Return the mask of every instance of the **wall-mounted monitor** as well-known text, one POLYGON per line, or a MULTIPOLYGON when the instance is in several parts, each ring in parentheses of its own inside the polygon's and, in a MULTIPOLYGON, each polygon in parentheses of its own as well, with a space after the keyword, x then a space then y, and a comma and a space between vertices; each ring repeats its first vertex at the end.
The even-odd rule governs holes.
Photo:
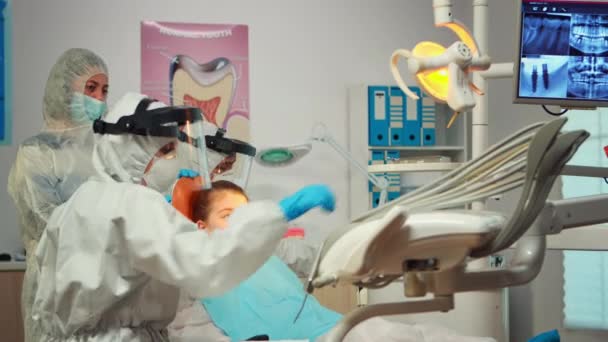
POLYGON ((549 0, 543 1, 519 0, 518 31, 519 35, 514 80, 515 91, 514 98, 515 103, 558 105, 566 107, 593 107, 608 106, 608 0, 597 1, 589 0, 549 0))

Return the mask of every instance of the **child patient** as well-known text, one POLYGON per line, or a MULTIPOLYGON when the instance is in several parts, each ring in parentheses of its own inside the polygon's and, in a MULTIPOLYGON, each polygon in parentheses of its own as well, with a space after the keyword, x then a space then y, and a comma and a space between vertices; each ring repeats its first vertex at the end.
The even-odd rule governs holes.
POLYGON ((211 190, 200 190, 195 195, 195 199, 193 203, 193 221, 195 221, 200 229, 206 229, 210 234, 213 230, 222 229, 227 226, 229 217, 235 209, 248 202, 248 198, 243 189, 234 183, 223 180, 213 182, 211 190))
MULTIPOLYGON (((323 340, 324 335, 341 319, 341 315, 322 306, 313 296, 309 296, 302 311, 294 322, 306 294, 299 278, 287 265, 276 256, 272 256, 265 264, 246 280, 222 296, 180 303, 181 309, 169 330, 172 341, 243 341, 264 335, 273 340, 323 340)), ((469 341, 480 342, 493 340, 484 338, 464 337, 442 327, 412 324, 404 324, 388 321, 381 318, 372 318, 356 326, 346 337, 346 342, 379 341, 443 341, 469 341)), ((240 187, 228 181, 215 181, 210 190, 200 190, 195 194, 192 211, 192 217, 199 227, 212 235, 214 230, 227 228, 230 215, 235 209, 248 202, 248 197, 240 187)))
MULTIPOLYGON (((309 339, 313 341, 331 329, 342 316, 320 305, 313 296, 308 298, 298 320, 294 322, 306 294, 299 278, 285 263, 276 256, 272 256, 264 265, 245 281, 238 286, 219 297, 201 299, 202 304, 216 326, 233 341, 244 341, 256 336, 267 335, 271 340, 284 339, 309 339)), ((192 218, 200 228, 212 235, 215 230, 227 228, 229 217, 236 208, 247 203, 248 198, 243 189, 233 183, 224 180, 214 182, 210 190, 199 190, 194 196, 192 211, 192 218)))

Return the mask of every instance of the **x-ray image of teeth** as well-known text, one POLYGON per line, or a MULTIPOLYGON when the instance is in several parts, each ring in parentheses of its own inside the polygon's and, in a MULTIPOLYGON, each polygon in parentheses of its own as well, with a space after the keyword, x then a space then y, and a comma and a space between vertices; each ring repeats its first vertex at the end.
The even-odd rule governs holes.
POLYGON ((541 56, 533 58, 522 58, 520 67, 519 88, 519 95, 525 97, 554 98, 562 98, 566 96, 567 90, 568 65, 569 60, 569 56, 541 56))
POLYGON ((571 24, 569 16, 548 14, 526 14, 523 21, 522 42, 522 53, 525 55, 564 55, 568 54, 569 46, 570 28, 571 24))
POLYGON ((568 91, 567 96, 572 98, 593 99, 604 99, 608 98, 608 58, 604 57, 588 56, 575 56, 570 57, 568 71, 568 91))
POLYGON ((572 23, 570 39, 571 55, 577 55, 581 56, 593 54, 594 55, 608 55, 608 16, 603 15, 576 14, 572 16, 572 23))

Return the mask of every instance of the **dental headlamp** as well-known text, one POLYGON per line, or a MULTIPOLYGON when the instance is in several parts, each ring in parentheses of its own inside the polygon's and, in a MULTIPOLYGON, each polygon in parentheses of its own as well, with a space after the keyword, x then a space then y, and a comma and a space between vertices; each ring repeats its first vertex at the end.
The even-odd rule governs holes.
POLYGON ((167 137, 176 137, 183 141, 186 137, 179 127, 202 120, 201 110, 195 107, 181 106, 165 107, 149 110, 148 106, 156 100, 146 98, 141 100, 133 114, 123 116, 115 123, 106 122, 100 119, 95 120, 93 124, 93 131, 98 134, 111 134, 115 135, 126 134, 130 134, 146 136, 167 137))
POLYGON ((245 142, 235 139, 224 137, 226 130, 219 128, 214 136, 208 135, 205 136, 206 143, 206 147, 219 153, 227 155, 237 154, 242 154, 253 157, 256 155, 256 148, 249 144, 245 142))

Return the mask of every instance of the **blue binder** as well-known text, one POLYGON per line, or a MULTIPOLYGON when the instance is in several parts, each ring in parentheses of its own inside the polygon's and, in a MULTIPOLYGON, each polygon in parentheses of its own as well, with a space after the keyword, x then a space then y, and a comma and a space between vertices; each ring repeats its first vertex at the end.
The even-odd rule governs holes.
POLYGON ((373 209, 374 208, 378 207, 379 203, 380 196, 380 192, 372 192, 372 201, 371 205, 373 209))
POLYGON ((390 97, 389 101, 390 115, 389 129, 390 137, 390 146, 404 146, 404 137, 403 132, 405 112, 407 100, 407 97, 399 87, 393 87, 390 88, 390 97))
MULTIPOLYGON (((421 146, 421 124, 422 100, 414 100, 407 97, 404 114, 404 126, 403 130, 404 134, 404 146, 421 146)), ((408 87, 420 97, 422 97, 422 93, 418 87, 408 87)))
POLYGON ((400 158, 400 152, 398 151, 386 151, 386 162, 391 162, 398 161, 400 158))
MULTIPOLYGON (((401 195, 401 173, 387 173, 386 176, 388 180, 389 184, 387 198, 389 202, 401 195)), ((390 163, 394 161, 399 160, 400 156, 400 151, 386 151, 386 158, 385 163, 390 163)))
POLYGON ((435 137, 436 135, 436 109, 434 100, 429 96, 424 93, 421 99, 422 103, 422 146, 431 146, 435 145, 436 141, 435 137))
POLYGON ((400 197, 401 193, 399 192, 388 192, 388 200, 389 202, 399 197, 400 197))
MULTIPOLYGON (((383 174, 377 174, 378 177, 386 177, 388 181, 387 200, 389 201, 400 196, 401 194, 401 173, 385 173, 383 174)), ((400 155, 400 151, 371 150, 371 155, 370 164, 387 164, 392 159, 398 159, 400 155)), ((371 201, 370 206, 375 209, 379 204, 380 196, 382 192, 369 181, 369 189, 371 196, 371 201)))
MULTIPOLYGON (((385 150, 371 150, 371 159, 368 164, 385 164, 385 150)), ((369 186, 369 191, 371 195, 371 207, 374 208, 378 206, 380 197, 380 189, 376 188, 371 182, 368 182, 369 186)), ((384 176, 384 174, 376 174, 380 177, 384 176)))
POLYGON ((389 101, 389 88, 385 86, 370 86, 368 89, 368 126, 369 146, 389 146, 389 136, 390 116, 389 101))

